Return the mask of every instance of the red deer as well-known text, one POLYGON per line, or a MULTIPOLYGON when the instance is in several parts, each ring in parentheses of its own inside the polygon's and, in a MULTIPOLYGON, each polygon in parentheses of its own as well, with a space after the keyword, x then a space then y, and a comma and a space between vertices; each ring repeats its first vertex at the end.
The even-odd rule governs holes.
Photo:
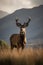
POLYGON ((11 45, 11 49, 15 48, 14 47, 19 49, 21 46, 23 50, 26 44, 26 27, 28 26, 31 19, 29 18, 28 22, 23 24, 23 25, 17 21, 19 20, 17 18, 16 20, 16 24, 19 28, 20 26, 20 33, 18 34, 12 34, 10 38, 11 45))

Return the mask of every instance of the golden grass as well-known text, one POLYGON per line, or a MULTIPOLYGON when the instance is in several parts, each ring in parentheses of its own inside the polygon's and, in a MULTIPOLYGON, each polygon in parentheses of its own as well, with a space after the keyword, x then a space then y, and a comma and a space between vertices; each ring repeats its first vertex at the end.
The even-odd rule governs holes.
POLYGON ((6 49, 0 50, 0 65, 43 65, 43 48, 38 48, 40 49, 36 48, 37 49, 33 48, 35 49, 31 48, 26 48, 23 50, 20 49, 18 52, 18 50, 14 48, 13 50, 9 49, 6 49))

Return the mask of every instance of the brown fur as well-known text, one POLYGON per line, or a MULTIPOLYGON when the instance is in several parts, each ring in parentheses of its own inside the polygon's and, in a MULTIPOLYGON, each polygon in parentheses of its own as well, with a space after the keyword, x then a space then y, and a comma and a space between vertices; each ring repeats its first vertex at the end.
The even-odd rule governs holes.
POLYGON ((23 49, 26 43, 25 40, 25 36, 20 34, 13 34, 12 36, 11 34, 10 41, 11 45, 11 49, 15 48, 14 47, 19 49, 21 46, 22 48, 23 49))

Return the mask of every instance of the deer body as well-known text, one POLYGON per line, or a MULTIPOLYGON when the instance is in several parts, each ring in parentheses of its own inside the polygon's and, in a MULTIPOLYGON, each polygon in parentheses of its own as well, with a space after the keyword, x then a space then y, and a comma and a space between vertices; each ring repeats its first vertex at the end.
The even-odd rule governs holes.
POLYGON ((22 47, 22 50, 25 46, 26 42, 26 37, 24 33, 25 31, 23 28, 23 31, 20 31, 20 34, 12 34, 10 38, 11 45, 11 49, 13 49, 15 46, 15 48, 19 48, 22 47))
POLYGON ((21 46, 23 50, 24 46, 25 48, 26 42, 26 28, 24 27, 27 27, 29 22, 30 22, 30 18, 28 22, 23 24, 23 25, 17 21, 19 20, 17 18, 16 20, 16 24, 19 28, 20 26, 20 33, 18 34, 12 34, 10 38, 11 48, 12 50, 14 47, 19 49, 21 46))

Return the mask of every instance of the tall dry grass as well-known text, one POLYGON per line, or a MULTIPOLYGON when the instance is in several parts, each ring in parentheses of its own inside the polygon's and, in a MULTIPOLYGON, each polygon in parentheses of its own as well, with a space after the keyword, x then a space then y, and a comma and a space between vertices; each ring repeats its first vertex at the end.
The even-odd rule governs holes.
POLYGON ((23 50, 20 49, 18 52, 18 50, 14 48, 13 50, 9 49, 4 49, 0 50, 0 65, 43 65, 43 48, 38 48, 40 49, 35 48, 37 49, 33 48, 35 49, 31 48, 26 48, 23 50))

